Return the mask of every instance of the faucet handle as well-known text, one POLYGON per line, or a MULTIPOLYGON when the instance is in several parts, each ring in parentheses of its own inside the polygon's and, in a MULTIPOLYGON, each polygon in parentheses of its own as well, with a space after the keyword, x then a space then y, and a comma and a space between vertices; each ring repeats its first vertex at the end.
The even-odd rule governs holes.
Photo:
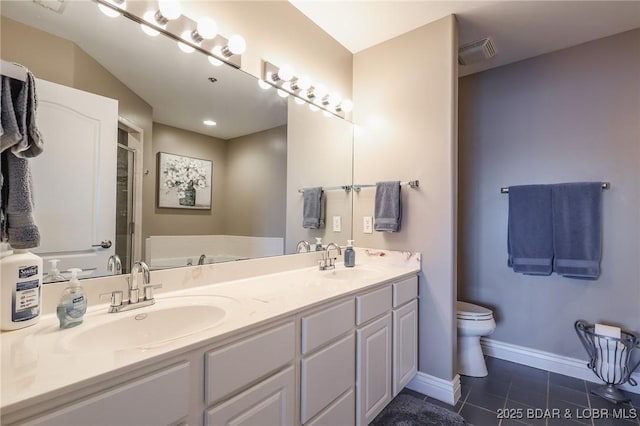
POLYGON ((121 306, 123 302, 123 291, 114 291, 110 293, 103 293, 99 295, 100 299, 104 299, 106 297, 110 297, 110 304, 112 307, 121 306))
POLYGON ((162 284, 155 284, 153 285, 146 285, 143 287, 144 291, 144 300, 152 300, 154 299, 153 290, 154 289, 162 288, 162 284))

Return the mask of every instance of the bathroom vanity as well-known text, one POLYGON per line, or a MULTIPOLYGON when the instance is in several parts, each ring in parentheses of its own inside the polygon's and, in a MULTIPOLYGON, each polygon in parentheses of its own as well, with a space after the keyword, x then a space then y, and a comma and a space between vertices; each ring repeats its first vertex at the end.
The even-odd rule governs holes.
MULTIPOLYGON (((112 314, 107 313, 108 305, 92 306, 82 325, 70 330, 58 330, 55 315, 45 315, 36 326, 2 334, 2 424, 57 425, 203 425, 244 424, 285 425, 367 425, 413 377, 417 370, 417 273, 420 269, 419 254, 362 250, 356 268, 346 268, 339 262, 334 270, 319 271, 317 267, 306 266, 206 285, 206 270, 219 272, 234 265, 205 265, 190 269, 190 277, 204 277, 199 285, 164 281, 167 291, 158 295, 153 306, 112 314)), ((294 257, 315 262, 316 252, 294 257)), ((163 278, 160 270, 151 279, 163 278)))

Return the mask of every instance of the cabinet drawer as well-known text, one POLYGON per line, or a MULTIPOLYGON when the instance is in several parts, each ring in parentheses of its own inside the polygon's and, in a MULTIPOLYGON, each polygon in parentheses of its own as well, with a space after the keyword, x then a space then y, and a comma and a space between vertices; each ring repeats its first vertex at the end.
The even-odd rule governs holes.
POLYGON ((301 345, 302 354, 305 354, 313 350, 350 330, 355 327, 355 311, 354 298, 311 315, 304 316, 301 321, 302 334, 301 345))
POLYGON ((357 304, 356 315, 357 325, 360 325, 382 314, 391 309, 392 291, 390 285, 383 288, 357 297, 356 298, 356 306, 357 304))
POLYGON ((231 425, 235 426, 250 425, 287 426, 294 424, 295 412, 295 375, 293 366, 271 377, 229 400, 207 411, 205 416, 206 426, 231 425))
POLYGON ((27 423, 31 425, 51 426, 92 425, 100 426, 119 425, 145 425, 154 426, 174 424, 188 415, 190 390, 189 381, 189 364, 185 362, 180 364, 135 380, 131 382, 100 393, 99 395, 61 408, 50 414, 27 423))
POLYGON ((207 405, 213 404, 231 393, 272 372, 290 362, 295 357, 295 327, 292 322, 247 338, 219 349, 205 354, 205 401, 207 405))
POLYGON ((338 425, 343 426, 350 426, 355 424, 355 393, 353 389, 350 390, 333 403, 323 412, 306 425, 309 426, 334 426, 338 425))
POLYGON ((355 380, 355 337, 352 332, 350 335, 302 360, 301 365, 301 420, 303 424, 316 415, 347 390, 352 387, 355 380))
POLYGON ((393 307, 396 308, 404 304, 417 297, 418 293, 418 276, 414 276, 393 284, 393 307))

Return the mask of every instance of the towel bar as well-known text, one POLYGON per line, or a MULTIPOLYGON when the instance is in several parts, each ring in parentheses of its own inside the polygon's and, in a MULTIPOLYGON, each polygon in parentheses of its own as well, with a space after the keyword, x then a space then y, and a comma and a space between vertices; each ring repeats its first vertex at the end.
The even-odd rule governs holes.
MULTIPOLYGON (((343 190, 348 193, 349 192, 351 191, 352 187, 351 185, 343 185, 345 186, 326 187, 321 188, 325 191, 336 190, 343 190)), ((298 190, 299 193, 304 193, 304 188, 298 190)))
MULTIPOLYGON (((407 185, 414 189, 418 187, 419 187, 419 180, 413 180, 411 181, 401 182, 400 185, 407 185)), ((352 186, 354 191, 359 192, 361 188, 371 187, 375 187, 377 185, 373 184, 356 184, 352 186)))
MULTIPOLYGON (((508 194, 509 192, 509 188, 507 187, 501 187, 500 192, 502 194, 508 194)), ((603 182, 602 185, 602 189, 609 189, 610 187, 610 183, 608 182, 603 182)))

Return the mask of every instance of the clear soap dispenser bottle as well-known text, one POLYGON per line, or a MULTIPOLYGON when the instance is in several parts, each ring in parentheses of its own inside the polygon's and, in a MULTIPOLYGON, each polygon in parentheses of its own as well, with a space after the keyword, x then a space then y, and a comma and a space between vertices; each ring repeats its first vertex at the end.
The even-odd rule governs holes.
POLYGON ((46 276, 46 278, 42 281, 45 283, 50 283, 62 281, 66 281, 66 279, 60 272, 57 266, 59 259, 49 259, 50 267, 49 271, 46 276))
POLYGON ((354 267, 355 265, 355 251, 353 248, 353 244, 354 240, 348 240, 348 243, 346 248, 344 252, 344 266, 347 267, 354 267))
POLYGON ((322 239, 323 238, 317 237, 316 238, 315 251, 321 251, 323 250, 322 239))
POLYGON ((86 313, 87 307, 87 301, 83 290, 78 280, 77 275, 81 270, 77 268, 72 268, 68 270, 71 272, 71 279, 68 287, 64 290, 57 308, 57 316, 59 320, 61 329, 71 328, 82 323, 84 314, 86 313))

